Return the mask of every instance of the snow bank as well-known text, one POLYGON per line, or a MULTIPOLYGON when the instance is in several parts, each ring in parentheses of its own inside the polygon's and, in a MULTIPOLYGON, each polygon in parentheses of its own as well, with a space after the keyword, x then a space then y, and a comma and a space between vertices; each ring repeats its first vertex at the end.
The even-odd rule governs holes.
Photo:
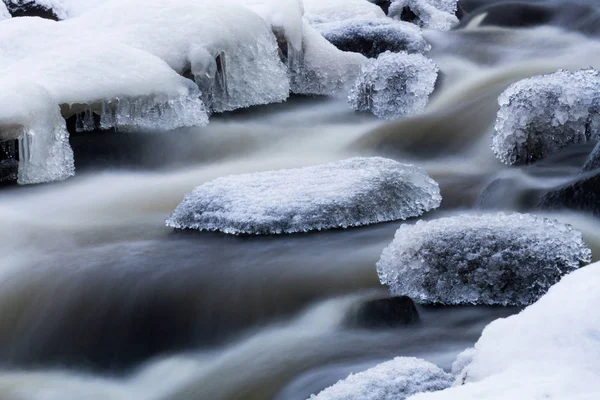
POLYGON ((389 16, 396 19, 407 20, 425 28, 441 30, 448 30, 459 21, 456 15, 458 0, 394 0, 390 6, 388 12, 389 16))
POLYGON ((417 113, 423 110, 428 103, 429 95, 433 92, 438 73, 438 68, 433 61, 420 54, 409 54, 405 52, 397 53, 385 52, 376 59, 370 59, 365 63, 352 91, 349 96, 349 100, 351 107, 358 111, 368 111, 381 118, 393 119, 417 113))
POLYGON ((452 376, 433 364, 424 360, 410 357, 398 357, 390 361, 385 362, 363 372, 352 374, 347 378, 322 391, 317 395, 311 395, 310 400, 403 400, 416 393, 442 390, 451 386, 452 376))
POLYGON ((591 261, 591 251, 583 241, 580 233, 569 226, 555 221, 524 214, 463 215, 426 222, 421 220, 414 225, 402 225, 398 230, 392 243, 385 248, 376 266, 381 282, 390 286, 395 295, 407 295, 419 303, 527 305, 535 301, 564 275, 591 261))
POLYGON ((222 232, 232 234, 272 234, 302 232, 342 227, 358 226, 418 216, 439 206, 441 199, 438 185, 420 168, 377 157, 369 158, 356 158, 309 167, 230 176, 217 179, 199 186, 186 196, 166 222, 169 227, 180 229, 193 229, 222 232))
POLYGON ((600 304, 600 262, 571 273, 565 277, 537 302, 519 314, 505 319, 496 320, 486 327, 475 347, 476 351, 472 362, 467 368, 465 385, 435 393, 416 395, 410 400, 476 400, 525 399, 583 400, 597 399, 600 392, 600 315, 597 311, 600 304))
POLYGON ((537 76, 516 82, 499 96, 500 109, 498 113, 492 140, 492 148, 497 157, 506 164, 526 164, 543 158, 571 144, 584 142, 599 137, 600 115, 600 72, 591 68, 574 72, 562 70, 552 74, 537 76))

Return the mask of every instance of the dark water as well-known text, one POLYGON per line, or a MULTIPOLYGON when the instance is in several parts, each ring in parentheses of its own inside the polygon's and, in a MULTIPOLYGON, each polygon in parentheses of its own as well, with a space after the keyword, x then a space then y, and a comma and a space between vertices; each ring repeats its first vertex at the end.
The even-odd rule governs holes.
MULTIPOLYGON (((188 190, 212 178, 228 174, 307 165, 358 155, 383 155, 423 166, 440 184, 444 200, 441 209, 424 217, 433 218, 478 210, 536 210, 537 200, 544 192, 567 181, 578 173, 594 143, 573 147, 535 166, 509 169, 496 160, 489 147, 499 94, 514 80, 563 68, 600 67, 600 47, 586 19, 567 23, 547 11, 549 17, 517 29, 507 18, 503 27, 479 26, 476 19, 451 32, 425 32, 433 47, 431 55, 444 73, 444 81, 424 114, 388 124, 350 111, 343 100, 295 98, 285 104, 261 107, 215 117, 208 127, 151 136, 142 134, 89 135, 72 138, 79 175, 63 183, 33 187, 3 187, 0 193, 0 254, 0 362, 4 369, 0 377, 0 399, 256 399, 301 400, 346 376, 398 355, 419 356, 448 369, 457 353, 474 344, 487 322, 519 311, 513 308, 465 307, 420 308, 422 323, 417 327, 387 330, 361 330, 345 327, 342 321, 359 302, 387 293, 379 283, 374 266, 382 249, 391 241, 399 222, 363 228, 279 237, 236 237, 204 233, 173 233, 162 223, 188 190)), ((600 221, 587 215, 562 212, 550 216, 574 225, 593 249, 595 260, 600 254, 600 221)))

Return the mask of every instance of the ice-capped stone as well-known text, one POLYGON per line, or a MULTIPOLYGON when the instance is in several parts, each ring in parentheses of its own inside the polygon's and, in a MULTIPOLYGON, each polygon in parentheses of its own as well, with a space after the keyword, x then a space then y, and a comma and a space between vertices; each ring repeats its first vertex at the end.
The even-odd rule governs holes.
POLYGON ((410 357, 398 357, 392 360, 385 362, 363 372, 352 374, 345 379, 340 381, 316 395, 312 395, 309 400, 404 400, 417 393, 438 391, 448 388, 452 383, 452 376, 433 364, 424 360, 410 357))
POLYGON ((352 91, 349 96, 349 102, 352 108, 358 111, 368 111, 381 118, 390 119, 399 118, 420 112, 424 109, 429 100, 429 95, 433 92, 438 74, 438 68, 433 61, 420 54, 409 54, 405 52, 398 53, 386 52, 379 55, 378 59, 370 59, 365 63, 352 91))
POLYGON ((375 58, 380 54, 386 51, 397 52, 405 51, 409 53, 423 53, 430 50, 431 46, 424 40, 420 28, 413 24, 387 19, 352 19, 321 24, 317 26, 317 30, 330 42, 340 50, 360 53, 369 58, 375 58))
POLYGON ((448 30, 454 25, 458 23, 458 19, 455 14, 457 10, 457 0, 393 0, 389 7, 388 14, 391 18, 407 21, 418 25, 424 28, 443 30, 448 30))
POLYGON ((564 275, 591 261, 591 251, 583 241, 581 233, 564 224, 527 214, 497 214, 454 216, 426 222, 421 220, 414 225, 402 225, 398 230, 392 243, 385 248, 377 265, 377 270, 382 283, 390 286, 391 291, 397 295, 406 295, 421 303, 503 305, 527 305, 535 301, 564 275))
POLYGON ((600 168, 600 142, 598 142, 598 143, 594 148, 590 154, 585 164, 584 163, 583 171, 591 171, 600 168))
POLYGON ((591 68, 574 72, 563 70, 551 74, 537 76, 519 81, 513 84, 500 95, 499 100, 500 109, 498 113, 492 140, 492 148, 496 156, 506 164, 527 164, 543 158, 571 144, 582 143, 599 137, 600 117, 600 72, 591 68))
POLYGON ((600 306, 600 263, 595 263, 568 275, 550 289, 546 295, 520 313, 503 319, 498 319, 487 326, 476 344, 472 362, 468 366, 464 384, 438 392, 415 395, 411 400, 494 400, 517 399, 595 400, 600 392, 600 315, 597 311, 600 306))
POLYGON ((369 158, 355 158, 309 167, 236 175, 219 178, 199 186, 186 196, 166 222, 167 226, 178 229, 193 229, 211 231, 219 231, 230 234, 273 234, 302 232, 342 227, 359 226, 394 220, 401 220, 420 215, 439 206, 441 201, 438 184, 417 166, 403 164, 385 158, 373 157, 369 158))

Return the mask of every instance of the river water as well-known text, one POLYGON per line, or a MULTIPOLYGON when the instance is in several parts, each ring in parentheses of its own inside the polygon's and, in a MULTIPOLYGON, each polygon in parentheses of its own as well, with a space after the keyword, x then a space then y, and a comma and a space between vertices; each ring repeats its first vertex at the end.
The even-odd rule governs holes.
MULTIPOLYGON (((532 167, 508 168, 496 160, 489 146, 499 95, 514 80, 563 68, 600 66, 600 45, 595 39, 557 27, 515 28, 473 27, 444 33, 425 32, 433 47, 431 56, 445 74, 427 110, 422 115, 394 123, 352 113, 343 100, 294 97, 286 103, 215 116, 207 127, 160 134, 94 134, 72 137, 79 174, 66 182, 28 187, 5 187, 0 190, 0 255, 0 399, 245 399, 303 400, 349 374, 402 354, 425 358, 448 370, 457 353, 474 344, 487 322, 519 311, 502 307, 419 307, 422 323, 416 327, 382 330, 349 329, 342 322, 358 303, 387 292, 379 283, 374 264, 400 224, 396 222, 361 228, 275 237, 233 237, 212 233, 176 233, 164 227, 164 220, 189 190, 213 178, 229 174, 309 165, 360 155, 381 155, 422 166, 440 183, 443 199, 442 208, 423 217, 428 219, 485 209, 531 211, 542 192, 574 177, 594 144, 577 146, 532 167)), ((600 255, 600 221, 587 215, 563 212, 547 214, 581 229, 597 260, 600 255)))

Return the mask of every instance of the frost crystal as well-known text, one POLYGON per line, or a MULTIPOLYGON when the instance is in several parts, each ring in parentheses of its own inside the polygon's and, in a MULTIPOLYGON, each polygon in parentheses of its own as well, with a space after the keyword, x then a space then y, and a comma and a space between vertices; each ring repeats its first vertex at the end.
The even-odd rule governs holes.
POLYGON ((433 364, 424 360, 410 357, 398 357, 390 361, 385 362, 361 373, 353 374, 321 392, 317 395, 312 395, 309 400, 404 400, 416 393, 438 391, 450 387, 452 380, 452 376, 433 364))
POLYGON ((485 215, 466 215, 444 218, 428 222, 420 221, 413 225, 404 225, 396 232, 394 241, 384 250, 377 264, 377 269, 381 282, 390 286, 395 295, 405 295, 423 303, 507 305, 524 305, 533 303, 564 275, 591 261, 591 251, 585 244, 580 233, 569 226, 555 221, 524 214, 499 214, 485 215))
POLYGON ((385 52, 376 59, 369 59, 362 68, 362 72, 349 96, 350 105, 357 111, 369 111, 380 118, 393 119, 417 113, 423 110, 428 102, 429 95, 433 92, 438 73, 438 67, 431 60, 420 54, 395 53, 385 52))
POLYGON ((543 158, 571 144, 586 142, 599 137, 600 115, 600 72, 592 68, 575 72, 561 70, 553 74, 537 76, 516 82, 499 96, 500 109, 498 113, 492 140, 492 148, 497 157, 506 164, 526 164, 543 158))
POLYGON ((438 185, 422 170, 415 166, 402 164, 388 159, 375 157, 371 158, 355 158, 316 166, 222 177, 199 186, 186 196, 166 222, 171 228, 216 231, 232 234, 272 234, 302 232, 342 227, 358 226, 418 216, 440 205, 441 199, 438 185))
POLYGON ((424 28, 443 30, 448 30, 459 21, 455 15, 457 8, 457 0, 394 0, 389 8, 388 15, 393 18, 397 19, 406 20, 414 23, 424 28))

